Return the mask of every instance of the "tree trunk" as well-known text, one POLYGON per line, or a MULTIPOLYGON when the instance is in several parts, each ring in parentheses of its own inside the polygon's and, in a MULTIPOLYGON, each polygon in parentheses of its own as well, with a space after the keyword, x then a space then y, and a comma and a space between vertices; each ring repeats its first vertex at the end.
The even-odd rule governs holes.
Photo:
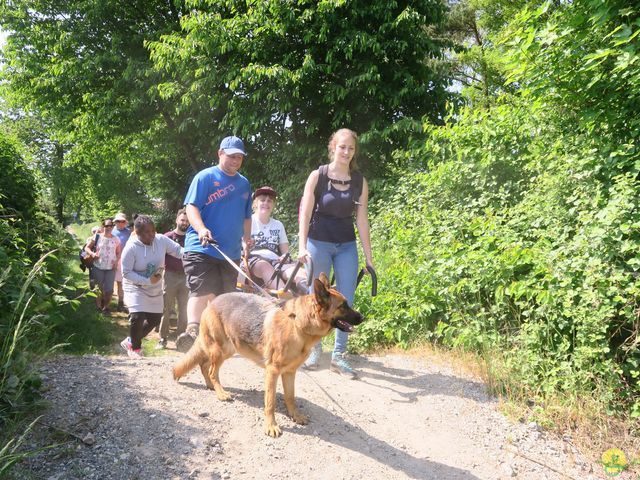
MULTIPOLYGON (((64 226, 64 208, 66 197, 63 192, 64 185, 60 185, 60 188, 55 188, 55 215, 57 220, 60 224, 64 226)), ((55 142, 55 163, 61 174, 62 173, 64 164, 64 148, 62 144, 55 142)))

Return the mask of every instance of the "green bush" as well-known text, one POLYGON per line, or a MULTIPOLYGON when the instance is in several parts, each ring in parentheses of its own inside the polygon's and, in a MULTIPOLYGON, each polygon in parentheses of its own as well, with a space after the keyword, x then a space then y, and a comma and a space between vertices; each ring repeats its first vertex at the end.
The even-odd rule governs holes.
POLYGON ((41 381, 34 366, 39 354, 52 348, 50 334, 55 325, 60 323, 65 313, 61 306, 78 302, 67 300, 73 296, 67 287, 68 273, 66 259, 75 249, 75 244, 66 232, 38 207, 38 195, 30 173, 12 143, 0 134, 0 158, 3 174, 2 178, 3 196, 0 200, 0 433, 0 471, 4 472, 21 456, 15 452, 21 437, 11 438, 12 426, 23 423, 38 401, 41 381))
MULTIPOLYGON (((410 168, 415 171, 418 155, 432 160, 421 167, 424 173, 402 176, 402 183, 388 185, 383 193, 384 203, 374 204, 375 218, 371 227, 380 278, 379 297, 370 302, 358 291, 357 305, 369 319, 352 342, 356 349, 382 343, 408 344, 429 339, 450 346, 486 353, 501 350, 513 382, 521 385, 530 395, 542 397, 563 392, 575 394, 599 391, 606 408, 621 409, 640 417, 640 355, 637 349, 639 245, 638 181, 635 173, 606 172, 593 167, 604 163, 609 153, 602 139, 557 129, 562 120, 545 108, 523 109, 519 99, 486 112, 464 111, 457 125, 433 129, 418 154, 411 152, 405 156, 414 159, 410 168)), ((624 160, 632 163, 639 160, 634 152, 624 160)))
POLYGON ((445 128, 424 124, 425 140, 395 153, 402 166, 393 177, 401 180, 385 185, 373 205, 372 233, 381 283, 379 298, 369 302, 359 291, 357 305, 369 318, 351 344, 358 349, 378 343, 410 343, 427 339, 499 358, 501 377, 494 380, 499 388, 531 398, 597 398, 602 411, 615 411, 640 418, 640 365, 638 315, 640 263, 640 214, 637 207, 640 172, 640 123, 637 118, 640 78, 636 64, 640 47, 637 19, 640 10, 626 2, 585 0, 509 6, 511 14, 500 19, 490 18, 492 1, 476 13, 489 29, 491 56, 499 55, 510 92, 486 100, 485 106, 458 111, 445 128))

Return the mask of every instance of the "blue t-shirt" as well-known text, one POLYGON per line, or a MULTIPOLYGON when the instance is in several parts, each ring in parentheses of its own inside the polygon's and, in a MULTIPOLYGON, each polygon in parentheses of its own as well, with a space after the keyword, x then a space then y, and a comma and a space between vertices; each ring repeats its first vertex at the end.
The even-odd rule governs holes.
MULTIPOLYGON (((223 172, 217 165, 200 171, 193 179, 184 201, 184 205, 192 204, 199 209, 204 224, 211 232, 219 247, 226 255, 235 260, 241 257, 242 247, 241 243, 244 230, 244 221, 251 218, 251 187, 247 179, 239 173, 230 176, 223 172)), ((211 246, 203 247, 199 241, 197 232, 190 226, 186 233, 184 251, 203 253, 219 259, 224 258, 211 246)))
POLYGON ((125 229, 120 230, 116 227, 114 227, 112 231, 112 235, 118 238, 120 242, 121 250, 124 249, 125 246, 131 234, 131 228, 127 227, 123 228, 125 229))

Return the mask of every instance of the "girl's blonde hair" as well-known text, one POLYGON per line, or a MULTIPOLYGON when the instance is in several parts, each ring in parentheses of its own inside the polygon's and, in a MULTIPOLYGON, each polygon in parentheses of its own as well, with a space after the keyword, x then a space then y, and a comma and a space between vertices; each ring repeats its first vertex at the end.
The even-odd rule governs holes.
POLYGON ((328 146, 328 150, 329 162, 333 161, 333 155, 335 152, 335 146, 337 137, 342 134, 347 134, 351 136, 354 140, 355 144, 355 150, 354 155, 351 160, 349 166, 349 170, 352 171, 357 170, 357 162, 356 160, 359 148, 358 147, 358 136, 356 132, 347 128, 343 128, 338 130, 332 134, 329 140, 328 146))

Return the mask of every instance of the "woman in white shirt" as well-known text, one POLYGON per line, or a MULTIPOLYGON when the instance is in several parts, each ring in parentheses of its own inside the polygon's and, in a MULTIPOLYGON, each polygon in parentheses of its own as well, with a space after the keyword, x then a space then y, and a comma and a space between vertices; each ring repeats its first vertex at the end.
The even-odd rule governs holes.
MULTIPOLYGON (((261 280, 266 288, 275 289, 282 288, 289 279, 295 268, 295 263, 288 262, 281 266, 280 276, 274 276, 275 269, 289 251, 289 244, 284 225, 279 221, 271 218, 277 195, 276 191, 267 185, 256 190, 253 195, 253 209, 251 235, 253 242, 248 261, 252 276, 261 280)), ((308 294, 305 269, 300 269, 296 275, 292 286, 295 294, 308 294)))
POLYGON ((92 268, 93 277, 95 284, 99 286, 100 291, 96 298, 96 306, 99 311, 106 315, 110 314, 109 306, 113 292, 113 288, 115 279, 116 266, 120 259, 121 251, 121 246, 118 238, 112 235, 114 224, 111 218, 102 220, 102 233, 92 237, 85 245, 85 251, 91 254, 95 259, 92 268))

